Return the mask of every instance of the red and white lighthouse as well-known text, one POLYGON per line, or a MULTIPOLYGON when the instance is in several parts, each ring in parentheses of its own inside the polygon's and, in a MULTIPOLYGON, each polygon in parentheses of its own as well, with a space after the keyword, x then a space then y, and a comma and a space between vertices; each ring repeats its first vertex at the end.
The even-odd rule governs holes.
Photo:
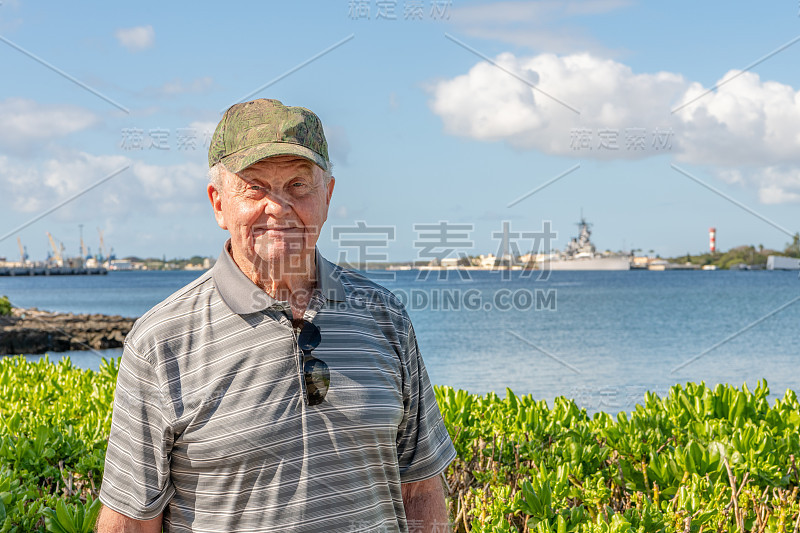
POLYGON ((710 228, 709 231, 709 244, 710 254, 714 254, 716 250, 716 228, 710 228))

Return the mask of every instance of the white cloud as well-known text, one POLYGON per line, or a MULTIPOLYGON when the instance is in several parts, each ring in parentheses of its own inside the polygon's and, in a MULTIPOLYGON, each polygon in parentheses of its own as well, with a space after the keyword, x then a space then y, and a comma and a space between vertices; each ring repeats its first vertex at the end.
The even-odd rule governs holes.
POLYGON ((467 29, 465 33, 471 37, 493 41, 498 41, 535 50, 545 50, 557 53, 566 53, 578 51, 591 51, 603 55, 614 55, 613 51, 603 46, 587 34, 584 30, 576 28, 537 28, 533 30, 528 28, 488 27, 472 27, 467 29))
POLYGON ((210 144, 211 138, 217 126, 217 122, 207 121, 194 121, 189 124, 189 129, 196 134, 198 150, 207 149, 210 144))
MULTIPOLYGON (((750 72, 729 71, 717 84, 734 76, 739 76, 731 82, 721 85, 716 91, 707 94, 677 113, 684 129, 690 132, 683 146, 686 160, 718 165, 735 163, 743 165, 760 165, 782 163, 800 163, 800 91, 796 91, 790 86, 772 81, 761 81, 757 74, 750 72)), ((692 101, 706 91, 699 83, 691 83, 679 103, 692 101)))
POLYGON ((188 204, 196 204, 198 199, 202 200, 206 197, 205 186, 207 179, 207 168, 201 165, 193 163, 186 163, 166 166, 146 164, 138 161, 133 167, 133 173, 142 188, 141 192, 145 198, 155 206, 159 212, 173 214, 186 209, 188 204))
POLYGON ((367 215, 368 210, 367 207, 363 206, 342 205, 338 203, 336 194, 334 193, 334 199, 329 212, 329 218, 338 220, 351 221, 356 219, 363 218, 367 215))
POLYGON ((190 127, 202 132, 208 132, 213 133, 215 130, 218 123, 213 121, 194 121, 190 123, 190 127))
POLYGON ((128 28, 121 28, 115 31, 115 36, 120 44, 131 52, 136 52, 150 48, 154 45, 155 39, 155 32, 151 25, 128 28))
POLYGON ((680 75, 662 72, 654 74, 635 74, 626 65, 585 54, 562 56, 543 54, 530 58, 517 58, 508 52, 495 59, 502 69, 485 62, 478 63, 465 75, 439 82, 433 89, 432 110, 443 119, 446 130, 453 134, 491 141, 504 140, 519 149, 537 149, 552 154, 609 157, 637 157, 639 153, 622 150, 603 152, 595 149, 577 154, 571 141, 572 130, 577 128, 592 129, 611 128, 670 127, 669 106, 682 92, 686 83, 680 75), (505 71, 513 71, 536 86, 536 90, 505 71))
POLYGON ((631 5, 632 2, 624 0, 581 0, 565 1, 559 0, 521 1, 506 1, 467 5, 462 4, 453 7, 453 18, 455 22, 469 24, 504 23, 528 23, 567 16, 600 14, 631 5))
POLYGON ((4 192, 1 209, 32 215, 52 207, 74 195, 88 189, 99 181, 126 166, 130 168, 94 188, 57 211, 54 215, 62 220, 81 218, 87 209, 95 213, 112 214, 116 216, 141 215, 152 212, 174 214, 195 212, 207 202, 205 198, 206 169, 201 164, 187 163, 166 166, 150 165, 118 155, 95 155, 83 152, 62 152, 38 164, 32 164, 27 160, 0 155, 0 187, 4 192))
POLYGON ((26 150, 34 144, 40 143, 86 129, 98 123, 98 117, 93 113, 85 109, 73 106, 61 105, 47 105, 38 103, 32 100, 17 98, 10 98, 0 102, 0 139, 6 149, 26 150))
POLYGON ((784 187, 768 185, 760 188, 759 191, 759 199, 761 203, 768 204, 793 203, 800 203, 800 194, 792 192, 788 192, 784 187))
MULTIPOLYGON (((38 165, 32 164, 28 161, 4 156, 0 158, 0 182, 5 193, 3 202, 10 202, 10 208, 15 211, 25 213, 35 213, 49 208, 77 193, 85 190, 97 181, 130 163, 125 156, 96 156, 82 152, 70 154, 63 154, 59 157, 48 159, 38 165)), ((119 175, 110 181, 109 186, 115 186, 114 180, 125 180, 125 175, 119 175)), ((75 206, 69 204, 63 208, 65 213, 71 213, 75 206)))
POLYGON ((556 155, 603 159, 642 158, 669 153, 681 162, 712 167, 719 178, 730 183, 755 185, 763 203, 798 202, 798 172, 800 168, 800 92, 787 85, 772 81, 761 81, 756 73, 731 71, 720 79, 716 91, 703 95, 706 89, 676 73, 664 72, 637 74, 627 65, 588 54, 556 55, 546 53, 525 59, 506 52, 495 59, 498 64, 535 84, 537 90, 487 62, 479 62, 466 74, 436 83, 431 89, 431 109, 442 118, 446 132, 485 141, 503 141, 518 149, 530 149, 556 155), (616 149, 605 149, 601 132, 605 139, 616 138, 616 149), (636 134, 644 134, 643 145, 629 144, 636 134), (688 103, 674 114, 670 111, 688 103))
POLYGON ((759 198, 760 202, 766 204, 795 203, 800 202, 800 168, 782 168, 773 166, 770 166, 756 172, 758 173, 750 179, 755 180, 759 183, 759 198))
POLYGON ((202 77, 186 82, 176 78, 167 82, 159 87, 144 90, 144 94, 162 97, 169 97, 192 93, 201 93, 211 88, 214 83, 212 77, 202 77))
POLYGON ((712 168, 711 172, 719 179, 725 183, 742 186, 752 184, 756 187, 760 203, 767 204, 800 203, 800 167, 794 167, 782 165, 769 165, 761 167, 755 167, 743 166, 735 168, 731 167, 722 167, 712 168))
POLYGON ((582 51, 590 51, 607 55, 611 52, 581 28, 568 26, 565 21, 574 17, 601 14, 625 7, 633 3, 626 0, 576 0, 570 1, 550 0, 538 1, 507 1, 453 6, 451 20, 463 33, 471 37, 508 43, 533 49, 558 53, 568 53, 582 51))

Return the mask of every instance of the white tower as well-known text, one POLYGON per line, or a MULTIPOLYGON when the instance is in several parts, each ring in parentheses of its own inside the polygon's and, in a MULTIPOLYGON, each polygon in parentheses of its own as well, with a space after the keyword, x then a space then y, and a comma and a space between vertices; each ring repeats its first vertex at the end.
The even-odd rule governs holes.
POLYGON ((714 254, 716 250, 716 228, 710 228, 709 231, 709 244, 710 254, 714 254))

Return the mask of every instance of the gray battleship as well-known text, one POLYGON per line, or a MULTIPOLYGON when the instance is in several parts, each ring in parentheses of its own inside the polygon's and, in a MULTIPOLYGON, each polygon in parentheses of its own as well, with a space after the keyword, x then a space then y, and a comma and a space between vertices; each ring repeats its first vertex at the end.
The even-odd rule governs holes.
POLYGON ((549 260, 545 259, 537 264, 538 269, 560 270, 569 271, 584 270, 613 271, 630 270, 630 256, 598 253, 595 246, 591 241, 590 224, 582 216, 579 224, 579 234, 577 238, 572 238, 563 252, 556 252, 550 255, 549 260))

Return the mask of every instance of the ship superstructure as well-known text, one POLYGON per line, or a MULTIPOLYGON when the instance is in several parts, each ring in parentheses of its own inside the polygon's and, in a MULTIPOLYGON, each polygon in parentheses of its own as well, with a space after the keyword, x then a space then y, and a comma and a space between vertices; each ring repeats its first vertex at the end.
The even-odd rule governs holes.
POLYGON ((630 258, 624 255, 614 254, 599 254, 591 240, 590 223, 582 216, 578 224, 579 230, 578 236, 571 239, 564 250, 560 252, 556 251, 547 258, 542 258, 536 268, 554 270, 630 270, 630 258))

